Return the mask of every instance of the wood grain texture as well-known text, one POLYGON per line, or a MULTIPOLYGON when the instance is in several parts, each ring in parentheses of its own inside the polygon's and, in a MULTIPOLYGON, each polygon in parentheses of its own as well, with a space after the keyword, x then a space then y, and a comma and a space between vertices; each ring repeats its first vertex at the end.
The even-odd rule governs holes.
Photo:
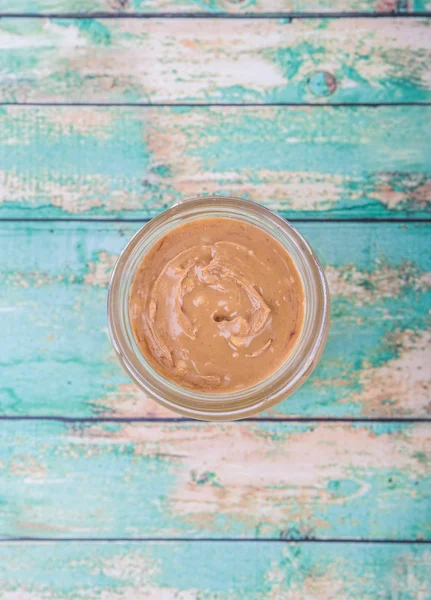
POLYGON ((275 544, 264 542, 238 542, 234 544, 221 542, 94 543, 6 543, 0 545, 0 600, 74 600, 78 598, 89 600, 136 600, 141 597, 150 600, 315 600, 374 600, 378 598, 396 598, 400 600, 426 600, 430 587, 429 565, 431 558, 431 547, 416 545, 295 543, 275 544))
POLYGON ((3 537, 95 538, 190 537, 204 538, 249 537, 282 539, 431 539, 431 480, 431 432, 428 424, 270 423, 234 423, 222 425, 203 423, 105 423, 69 425, 53 421, 6 421, 1 426, 0 509, 0 531, 3 537))
POLYGON ((428 0, 411 0, 400 2, 396 0, 241 0, 96 0, 90 2, 86 0, 3 0, 0 9, 1 14, 11 15, 15 14, 72 14, 91 15, 99 12, 120 15, 152 14, 163 13, 186 14, 192 13, 241 14, 293 13, 310 14, 359 13, 375 15, 388 13, 409 14, 420 13, 431 10, 428 0))
POLYGON ((430 19, 266 19, 262 20, 178 19, 25 19, 4 18, 0 24, 0 101, 10 103, 42 102, 67 103, 236 103, 374 103, 423 102, 431 100, 431 82, 429 66, 431 58, 430 19))
MULTIPOLYGON (((0 230, 0 317, 2 336, 0 359, 2 371, 0 389, 0 410, 3 415, 90 417, 172 417, 172 413, 145 398, 122 372, 108 338, 106 315, 106 295, 110 273, 120 251, 140 225, 136 223, 4 223, 0 230)), ((270 416, 345 417, 430 417, 431 411, 430 362, 431 320, 429 310, 431 298, 431 257, 429 251, 430 224, 400 224, 302 223, 299 228, 319 254, 325 266, 332 296, 332 319, 328 343, 321 362, 308 382, 290 398, 270 412, 270 416)))
POLYGON ((431 107, 401 106, 395 107, 215 107, 174 108, 110 107, 0 107, 0 217, 22 218, 113 217, 148 218, 184 197, 209 193, 241 195, 261 202, 288 217, 314 218, 323 217, 354 218, 358 217, 413 218, 429 216, 431 211, 431 165, 429 143, 431 136, 431 107))

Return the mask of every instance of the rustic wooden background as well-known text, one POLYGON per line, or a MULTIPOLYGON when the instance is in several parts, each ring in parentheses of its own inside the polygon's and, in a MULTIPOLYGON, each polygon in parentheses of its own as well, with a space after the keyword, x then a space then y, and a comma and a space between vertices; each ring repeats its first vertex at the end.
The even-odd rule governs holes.
POLYGON ((425 0, 0 0, 0 537, 0 600, 253 600, 354 599, 421 600, 431 598, 431 4, 425 0), (185 195, 227 192, 258 200, 289 218, 312 243, 326 267, 333 299, 332 326, 326 351, 316 372, 294 396, 260 418, 229 424, 209 424, 180 419, 143 397, 122 373, 108 340, 105 308, 108 278, 120 250, 144 221, 185 195))

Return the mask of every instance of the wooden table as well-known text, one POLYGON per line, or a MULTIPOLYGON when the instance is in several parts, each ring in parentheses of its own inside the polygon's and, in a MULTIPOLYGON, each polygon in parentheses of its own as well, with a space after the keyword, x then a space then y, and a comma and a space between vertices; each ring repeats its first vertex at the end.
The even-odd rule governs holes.
POLYGON ((430 249, 431 169, 431 36, 430 3, 419 0, 2 0, 0 7, 0 286, 0 600, 133 600, 426 599, 431 597, 431 256, 430 249), (109 276, 120 250, 143 222, 182 197, 202 193, 230 193, 258 200, 289 218, 310 241, 324 262, 332 293, 332 325, 326 351, 315 375, 292 397, 260 418, 229 424, 209 424, 180 419, 141 395, 121 370, 108 340, 105 305, 109 276))

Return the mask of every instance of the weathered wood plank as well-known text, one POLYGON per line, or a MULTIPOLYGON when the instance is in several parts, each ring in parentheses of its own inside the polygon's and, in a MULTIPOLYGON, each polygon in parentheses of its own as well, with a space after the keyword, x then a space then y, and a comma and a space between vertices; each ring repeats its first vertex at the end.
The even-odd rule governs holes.
POLYGON ((79 597, 88 600, 117 600, 145 598, 151 600, 276 600, 333 600, 337 598, 347 600, 374 600, 378 598, 395 598, 405 600, 427 600, 431 583, 429 569, 431 551, 429 546, 384 544, 306 543, 273 544, 269 542, 237 543, 211 542, 81 543, 9 543, 0 545, 0 600, 71 600, 79 597))
POLYGON ((431 136, 431 106, 371 107, 227 107, 182 109, 178 108, 94 107, 0 107, 0 216, 13 218, 44 217, 151 217, 183 197, 205 193, 227 193, 253 198, 288 217, 368 217, 405 218, 429 216, 431 211, 431 167, 429 143, 431 136))
POLYGON ((431 10, 427 0, 410 0, 406 2, 398 2, 394 0, 250 0, 243 1, 231 0, 96 0, 90 2, 86 0, 2 0, 0 13, 6 15, 29 14, 70 14, 91 15, 95 13, 107 13, 119 15, 152 14, 163 13, 180 14, 195 13, 238 14, 298 13, 303 14, 336 14, 340 13, 385 14, 390 13, 409 14, 422 13, 431 10))
POLYGON ((350 539, 431 539, 431 507, 431 430, 428 424, 270 423, 238 423, 219 425, 204 423, 105 423, 68 425, 53 421, 5 421, 0 429, 1 452, 0 483, 0 532, 3 537, 83 537, 87 538, 172 537, 228 537, 350 539))
POLYGON ((10 103, 43 102, 114 103, 283 103, 375 103, 422 102, 431 100, 431 80, 428 73, 431 56, 430 19, 424 19, 268 19, 260 20, 246 19, 221 21, 216 19, 74 19, 4 18, 0 23, 0 101, 10 103))
MULTIPOLYGON (((144 397, 121 370, 108 338, 106 318, 106 297, 108 280, 116 257, 140 224, 63 223, 2 223, 0 231, 0 311, 2 338, 0 346, 0 410, 2 414, 14 415, 86 417, 100 415, 107 417, 165 417, 173 415, 144 397)), ((427 417, 431 414, 430 362, 431 321, 429 310, 431 299, 431 257, 429 251, 430 224, 369 224, 365 227, 354 223, 302 223, 300 229, 316 249, 324 262, 332 294, 332 321, 327 347, 320 364, 310 380, 288 400, 271 411, 271 416, 350 417, 427 417)))

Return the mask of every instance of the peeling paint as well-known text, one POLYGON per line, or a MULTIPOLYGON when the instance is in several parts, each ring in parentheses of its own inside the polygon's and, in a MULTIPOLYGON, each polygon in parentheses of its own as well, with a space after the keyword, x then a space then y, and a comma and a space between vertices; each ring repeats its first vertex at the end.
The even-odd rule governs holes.
POLYGON ((370 483, 370 475, 375 476, 379 473, 409 473, 409 477, 420 479, 427 476, 428 466, 414 454, 413 448, 423 448, 425 452, 430 440, 427 428, 386 432, 363 426, 351 428, 335 425, 306 426, 302 432, 296 427, 281 429, 243 424, 216 427, 190 424, 185 427, 143 426, 132 424, 110 433, 101 426, 89 427, 78 439, 91 446, 110 443, 118 447, 132 446, 136 456, 166 461, 176 474, 176 484, 169 497, 167 506, 177 517, 195 527, 217 528, 222 514, 224 522, 243 523, 249 530, 259 517, 261 535, 287 524, 292 528, 287 535, 312 536, 318 531, 326 532, 333 528, 331 510, 361 511, 360 506, 367 506, 375 491, 370 483), (330 482, 340 482, 335 488, 330 482), (208 477, 209 472, 216 475, 208 477))
POLYGON ((363 538, 418 539, 429 536, 428 501, 430 432, 426 424, 388 423, 367 424, 335 423, 251 423, 216 424, 181 422, 159 423, 82 423, 64 424, 53 421, 5 422, 0 432, 4 443, 2 476, 4 490, 0 524, 5 536, 33 535, 55 537, 75 536, 98 537, 252 537, 291 540, 301 538, 363 538), (37 466, 37 473, 27 472, 25 464, 37 466), (24 481, 26 494, 20 493, 24 481))
POLYGON ((1 96, 5 102, 81 102, 84 96, 87 102, 232 102, 236 103, 323 102, 309 91, 306 84, 310 75, 316 72, 316 59, 320 69, 330 72, 337 79, 337 89, 333 94, 324 98, 324 102, 369 102, 426 101, 430 94, 428 68, 430 48, 427 20, 355 19, 354 24, 345 19, 281 20, 272 19, 259 22, 248 19, 224 23, 222 38, 218 22, 210 20, 172 20, 154 19, 82 20, 28 19, 25 23, 17 21, 2 23, 2 46, 6 53, 3 63, 1 96), (14 77, 18 60, 21 78, 14 77), (24 48, 33 50, 24 54, 19 52, 24 48), (134 60, 140 52, 140 61, 134 60))
POLYGON ((1 599, 6 600, 67 600, 82 598, 89 600, 135 600, 139 598, 154 600, 274 600, 333 600, 334 596, 351 600, 371 600, 389 593, 395 597, 402 595, 403 600, 425 600, 428 582, 427 563, 431 559, 429 550, 411 545, 367 544, 295 544, 283 545, 266 542, 238 542, 233 546, 226 543, 155 542, 134 543, 120 542, 108 544, 90 542, 85 544, 42 544, 38 543, 6 545, 0 551, 1 599))
POLYGON ((111 255, 104 251, 99 253, 96 261, 89 262, 88 267, 88 273, 85 275, 84 280, 85 284, 90 285, 104 287, 108 286, 113 269, 118 259, 118 255, 111 255))
POLYGON ((106 394, 103 398, 92 400, 90 405, 94 406, 97 413, 100 417, 107 417, 118 416, 124 418, 180 418, 178 414, 171 411, 149 398, 133 383, 125 383, 119 385, 117 389, 106 394))
POLYGON ((369 305, 382 298, 398 298, 406 288, 423 293, 431 288, 431 272, 424 272, 411 262, 405 261, 395 268, 388 264, 376 263, 376 270, 364 272, 360 271, 353 265, 346 265, 341 268, 335 268, 331 266, 324 267, 330 289, 331 296, 348 298, 358 305, 369 305))
POLYGON ((151 217, 183 197, 208 193, 234 194, 257 200, 287 216, 401 216, 409 217, 428 215, 431 205, 428 152, 427 107, 400 106, 371 109, 362 107, 323 107, 317 112, 308 108, 234 107, 149 108, 144 111, 131 107, 81 107, 81 118, 75 107, 37 107, 30 112, 20 107, 8 108, 0 117, 0 212, 5 217, 83 215, 151 217), (391 136, 391 153, 386 152, 387 137, 391 136), (39 156, 43 169, 33 159, 39 156))
POLYGON ((392 341, 397 349, 395 357, 382 365, 377 367, 370 367, 361 371, 359 378, 361 391, 348 398, 348 402, 359 402, 362 407, 362 413, 366 415, 392 416, 395 409, 399 415, 408 415, 413 410, 419 410, 431 416, 431 375, 430 371, 431 359, 431 331, 417 332, 407 330, 398 333, 392 341))

